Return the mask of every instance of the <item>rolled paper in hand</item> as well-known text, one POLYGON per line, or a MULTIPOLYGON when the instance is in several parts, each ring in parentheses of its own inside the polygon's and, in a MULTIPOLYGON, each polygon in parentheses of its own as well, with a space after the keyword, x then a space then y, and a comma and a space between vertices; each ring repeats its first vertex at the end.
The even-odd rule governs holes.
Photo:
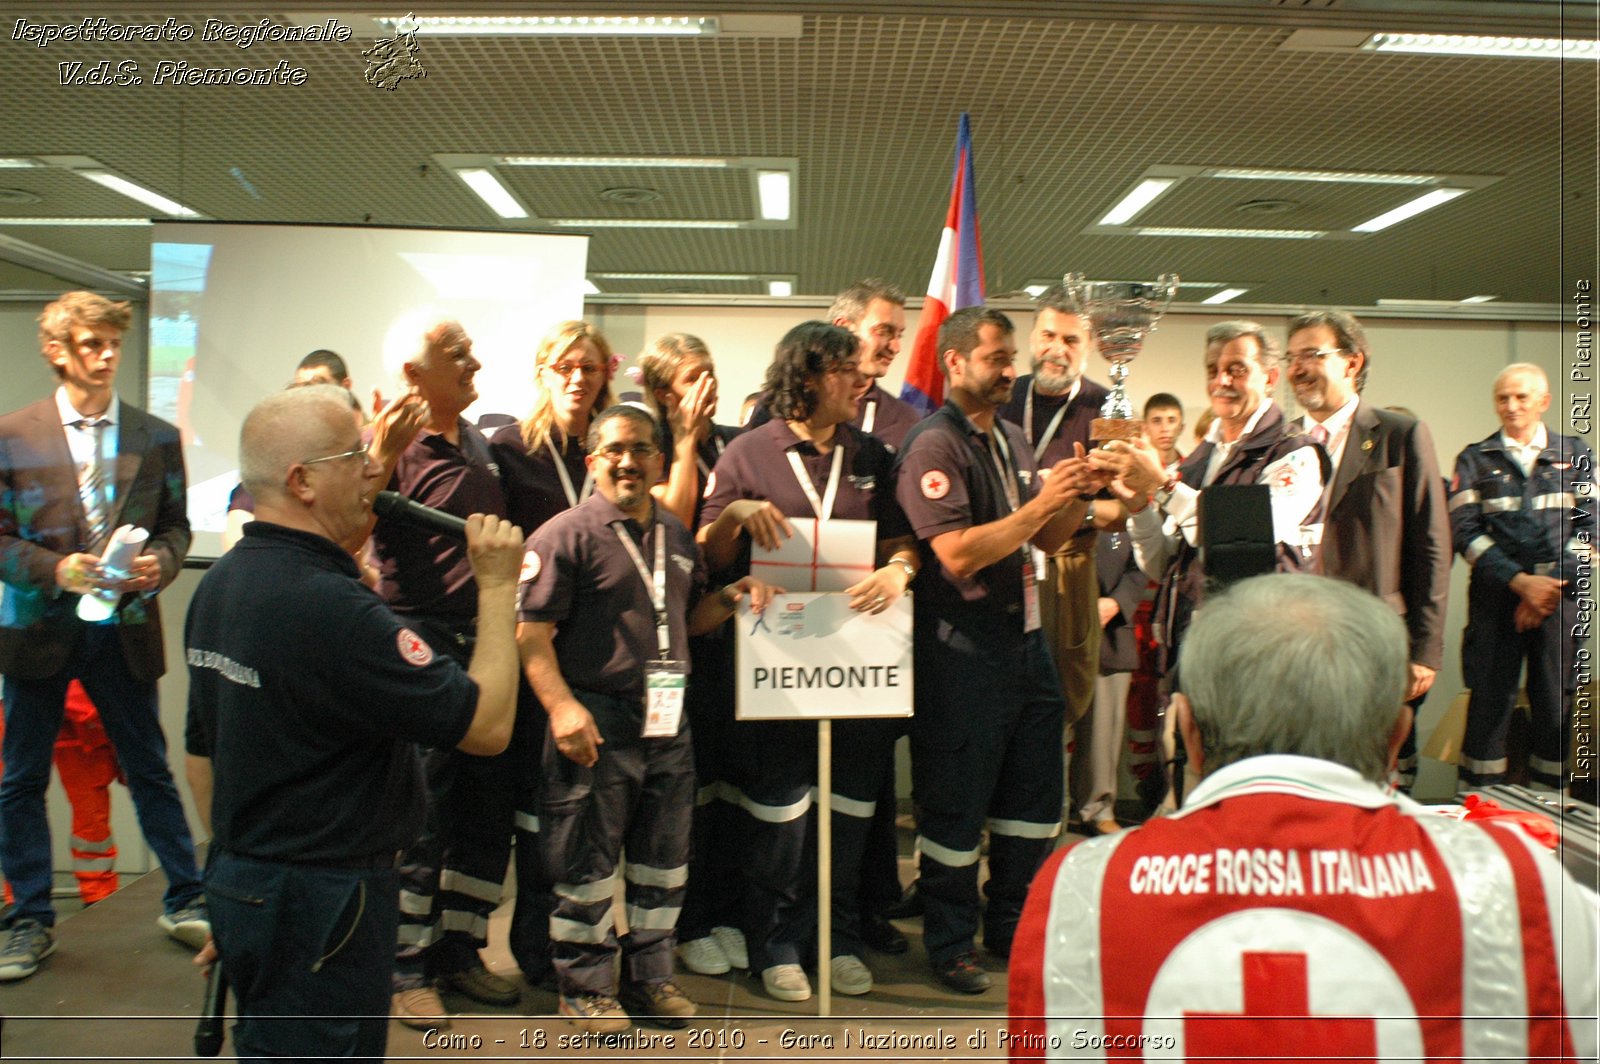
MULTIPOLYGON (((102 572, 107 580, 124 580, 149 538, 149 531, 130 525, 122 525, 109 538, 101 560, 102 572)), ((121 593, 102 589, 81 596, 77 610, 79 618, 90 623, 98 623, 109 619, 114 612, 121 593)))

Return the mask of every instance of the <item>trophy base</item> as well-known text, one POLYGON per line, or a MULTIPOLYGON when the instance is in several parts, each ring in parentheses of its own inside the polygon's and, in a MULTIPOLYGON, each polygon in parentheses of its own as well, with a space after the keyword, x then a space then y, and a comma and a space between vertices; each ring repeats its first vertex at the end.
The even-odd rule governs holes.
POLYGON ((1091 442, 1102 443, 1118 440, 1127 441, 1141 438, 1143 431, 1142 419, 1114 418, 1099 417, 1092 420, 1090 435, 1091 442))

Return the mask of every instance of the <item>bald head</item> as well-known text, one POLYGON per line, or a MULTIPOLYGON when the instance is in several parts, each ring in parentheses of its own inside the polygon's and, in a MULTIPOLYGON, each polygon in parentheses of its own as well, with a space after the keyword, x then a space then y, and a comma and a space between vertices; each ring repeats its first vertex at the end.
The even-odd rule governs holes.
POLYGON ((240 468, 242 484, 258 500, 276 500, 285 495, 289 466, 347 448, 353 427, 348 392, 337 386, 320 384, 293 388, 271 394, 257 404, 246 417, 240 437, 240 468))

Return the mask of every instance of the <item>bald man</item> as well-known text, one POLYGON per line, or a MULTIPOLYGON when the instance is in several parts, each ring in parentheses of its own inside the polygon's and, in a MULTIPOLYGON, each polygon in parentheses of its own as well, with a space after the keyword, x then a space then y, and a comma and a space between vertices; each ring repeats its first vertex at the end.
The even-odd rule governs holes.
POLYGON ((1460 763, 1461 784, 1477 788, 1511 778, 1505 739, 1526 660, 1526 688, 1531 714, 1527 775, 1532 783, 1559 790, 1565 783, 1566 750, 1575 681, 1576 577, 1590 567, 1595 530, 1595 473, 1591 451, 1579 438, 1550 433, 1541 419, 1551 404, 1547 375, 1536 365, 1518 362, 1503 369, 1493 383, 1493 397, 1501 429, 1460 452, 1451 484, 1449 505, 1454 546, 1472 568, 1468 592, 1468 622, 1462 645, 1463 676, 1472 691, 1460 763))
POLYGON ((486 756, 504 750, 512 733, 518 676, 513 617, 523 538, 518 528, 494 516, 475 515, 467 522, 467 550, 474 572, 478 622, 470 661, 461 665, 362 584, 350 548, 365 538, 382 470, 363 445, 343 389, 320 385, 273 394, 253 408, 241 436, 241 478, 256 499, 256 520, 245 526, 243 539, 203 577, 192 601, 184 638, 191 679, 187 741, 191 775, 211 786, 211 801, 201 807, 214 832, 206 879, 216 951, 238 1002, 234 1042, 239 1058, 384 1055, 399 910, 397 855, 421 830, 424 798, 415 744, 486 756))

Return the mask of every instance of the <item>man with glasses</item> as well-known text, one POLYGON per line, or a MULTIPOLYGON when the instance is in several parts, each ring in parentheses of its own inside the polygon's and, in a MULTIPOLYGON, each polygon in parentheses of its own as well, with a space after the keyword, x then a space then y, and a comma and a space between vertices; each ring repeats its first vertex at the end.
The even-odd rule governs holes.
MULTIPOLYGON (((429 809, 423 832, 407 850, 402 866, 401 920, 395 981, 395 1013, 402 1023, 420 1029, 449 1026, 435 983, 487 1005, 512 1005, 521 998, 517 985, 486 968, 478 952, 486 944, 489 913, 499 904, 513 829, 515 750, 491 758, 441 748, 424 754, 429 809)), ((472 355, 472 341, 459 322, 420 312, 403 317, 387 334, 384 357, 404 385, 426 403, 429 420, 401 454, 387 487, 421 504, 461 517, 480 512, 504 518, 507 512, 496 465, 483 434, 461 415, 478 398, 473 379, 481 364, 472 355)), ((464 663, 471 654, 477 620, 477 587, 465 542, 382 516, 372 532, 372 548, 380 572, 379 595, 435 648, 464 663)))
POLYGON ((6 587, 0 620, 0 671, 5 677, 4 773, 0 785, 0 862, 15 891, 16 907, 0 953, 0 981, 27 978, 53 950, 52 861, 45 797, 68 684, 78 678, 96 706, 124 771, 145 837, 168 878, 159 925, 193 949, 201 947, 209 930, 192 840, 170 768, 158 714, 157 681, 166 669, 157 593, 176 578, 191 539, 185 501, 185 472, 177 430, 119 399, 114 388, 130 307, 78 290, 49 303, 39 318, 41 353, 60 384, 53 394, 0 419, 0 574, 6 587), (121 526, 131 526, 149 535, 123 572, 110 571, 100 562, 108 543, 121 526), (112 608, 93 611, 102 594, 112 608))
POLYGON ((1189 455, 1175 473, 1168 473, 1156 449, 1144 440, 1116 441, 1090 453, 1090 463, 1115 477, 1111 487, 1130 511, 1129 530, 1141 569, 1160 583, 1153 614, 1170 668, 1191 616, 1205 595, 1208 577, 1201 562, 1198 511, 1201 491, 1215 485, 1269 485, 1277 567, 1281 571, 1314 570, 1321 498, 1326 480, 1326 455, 1311 438, 1290 425, 1271 396, 1281 373, 1279 349, 1259 323, 1235 320, 1220 323, 1207 330, 1204 367, 1214 420, 1204 442, 1189 455))
POLYGON ((771 589, 750 577, 708 592, 704 564, 690 531, 650 493, 664 467, 653 418, 635 407, 620 404, 600 413, 590 430, 587 464, 596 488, 590 497, 541 526, 529 539, 523 567, 517 638, 525 675, 550 719, 543 756, 545 787, 540 836, 557 899, 549 933, 564 1014, 588 1034, 617 1034, 632 1026, 626 1008, 668 1027, 686 1027, 696 1006, 673 981, 675 930, 687 880, 695 783, 691 739, 682 701, 689 670, 688 638, 723 624, 747 594, 756 613, 764 610, 771 589), (623 875, 628 931, 618 939, 613 913, 621 853, 628 853, 623 875), (621 999, 616 968, 621 953, 621 999))
POLYGON ((398 910, 397 854, 421 829, 424 810, 415 745, 484 757, 505 749, 512 730, 518 676, 512 615, 521 548, 520 530, 494 516, 471 515, 466 530, 468 564, 472 567, 476 641, 463 667, 432 634, 388 609, 362 583, 349 547, 365 537, 382 470, 362 445, 343 390, 321 385, 269 395, 248 414, 241 435, 241 474, 258 507, 239 544, 210 569, 193 596, 185 639, 190 675, 187 750, 214 778, 214 798, 206 807, 214 834, 205 884, 213 905, 216 950, 237 1002, 236 1049, 240 1058, 381 1057, 385 1050, 398 910))
MULTIPOLYGON (((1387 602, 1404 618, 1410 637, 1410 679, 1405 698, 1415 711, 1428 691, 1441 664, 1452 552, 1448 511, 1434 445, 1428 427, 1416 419, 1373 406, 1362 397, 1371 364, 1370 349, 1362 327, 1353 315, 1335 310, 1305 313, 1289 323, 1287 360, 1290 382, 1305 413, 1300 426, 1327 451, 1334 472, 1323 499, 1320 571, 1369 590, 1387 602)), ((1414 726, 1401 746, 1397 768, 1401 786, 1408 789, 1415 779, 1417 762, 1414 726)))

